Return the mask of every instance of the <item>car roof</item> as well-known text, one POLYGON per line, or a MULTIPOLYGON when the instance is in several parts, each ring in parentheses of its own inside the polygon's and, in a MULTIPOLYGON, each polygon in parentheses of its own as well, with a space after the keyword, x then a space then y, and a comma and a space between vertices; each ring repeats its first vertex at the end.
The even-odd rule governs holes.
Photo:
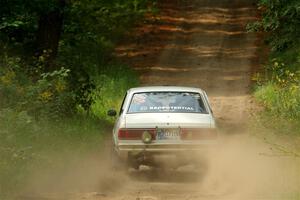
POLYGON ((176 86, 143 86, 145 87, 140 87, 132 88, 128 90, 128 93, 132 93, 147 92, 155 92, 164 91, 181 92, 193 92, 202 93, 203 91, 202 89, 194 87, 190 87, 176 86))

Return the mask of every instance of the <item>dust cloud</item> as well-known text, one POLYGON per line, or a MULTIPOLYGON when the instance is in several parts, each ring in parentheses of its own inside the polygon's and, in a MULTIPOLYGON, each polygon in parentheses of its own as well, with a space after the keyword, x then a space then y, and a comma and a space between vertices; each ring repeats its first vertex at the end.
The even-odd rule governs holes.
MULTIPOLYGON (((299 169, 300 159, 293 157, 284 157, 272 156, 272 149, 262 141, 248 134, 240 134, 238 135, 227 135, 221 136, 219 143, 215 148, 201 152, 195 156, 194 152, 192 156, 201 161, 199 166, 190 165, 180 166, 175 168, 167 165, 161 168, 153 168, 145 166, 141 166, 139 170, 128 169, 128 171, 118 172, 114 171, 110 166, 110 156, 109 151, 105 151, 102 155, 91 155, 83 157, 82 155, 72 155, 72 157, 78 157, 73 162, 65 163, 63 168, 53 168, 35 172, 19 199, 41 199, 45 198, 50 199, 110 199, 295 199, 299 198, 300 186, 300 173, 299 169)), ((191 156, 190 152, 186 157, 191 156)))
POLYGON ((220 147, 209 153, 209 168, 205 178, 202 184, 204 190, 209 191, 213 191, 214 194, 219 193, 226 196, 231 199, 290 199, 294 196, 299 195, 300 179, 300 173, 299 168, 300 160, 294 157, 285 157, 273 156, 272 146, 267 145, 262 141, 254 137, 247 134, 241 134, 243 135, 226 136, 222 141, 220 147))
POLYGON ((121 187, 123 182, 128 180, 125 174, 119 174, 117 175, 115 171, 111 169, 110 150, 106 145, 98 151, 92 154, 66 154, 62 156, 66 162, 59 161, 59 163, 52 163, 51 167, 46 167, 42 169, 35 170, 32 174, 20 195, 18 199, 72 199, 83 198, 92 194, 98 196, 106 196, 107 192, 113 192, 121 187))

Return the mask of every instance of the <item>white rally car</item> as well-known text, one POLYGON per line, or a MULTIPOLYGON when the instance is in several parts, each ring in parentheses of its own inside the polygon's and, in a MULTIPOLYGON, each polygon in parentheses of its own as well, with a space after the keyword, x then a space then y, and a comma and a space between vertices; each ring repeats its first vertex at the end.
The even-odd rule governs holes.
MULTIPOLYGON (((202 150, 209 146, 216 144, 218 135, 217 134, 215 121, 212 112, 206 93, 202 90, 198 88, 167 86, 154 86, 150 87, 139 87, 128 90, 125 96, 113 130, 113 160, 118 161, 116 165, 128 164, 131 167, 138 169, 140 165, 156 165, 156 157, 163 155, 167 155, 175 157, 187 157, 187 155, 193 155, 193 151, 202 150)), ((117 112, 114 110, 108 110, 108 116, 116 116, 117 112)))

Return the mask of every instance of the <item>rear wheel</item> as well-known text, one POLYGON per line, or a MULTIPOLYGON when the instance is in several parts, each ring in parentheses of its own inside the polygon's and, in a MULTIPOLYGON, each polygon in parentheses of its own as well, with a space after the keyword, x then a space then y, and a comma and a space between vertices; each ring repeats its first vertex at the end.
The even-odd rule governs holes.
POLYGON ((135 157, 130 154, 128 156, 128 161, 127 161, 129 169, 130 168, 132 168, 136 170, 140 170, 139 169, 140 164, 138 158, 135 157))

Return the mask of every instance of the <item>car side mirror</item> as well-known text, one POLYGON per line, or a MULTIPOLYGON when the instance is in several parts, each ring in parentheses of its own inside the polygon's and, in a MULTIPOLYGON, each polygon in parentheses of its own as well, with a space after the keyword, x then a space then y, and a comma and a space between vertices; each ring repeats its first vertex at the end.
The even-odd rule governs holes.
POLYGON ((117 115, 117 114, 116 110, 112 109, 110 109, 109 111, 108 109, 107 115, 113 117, 117 115))

